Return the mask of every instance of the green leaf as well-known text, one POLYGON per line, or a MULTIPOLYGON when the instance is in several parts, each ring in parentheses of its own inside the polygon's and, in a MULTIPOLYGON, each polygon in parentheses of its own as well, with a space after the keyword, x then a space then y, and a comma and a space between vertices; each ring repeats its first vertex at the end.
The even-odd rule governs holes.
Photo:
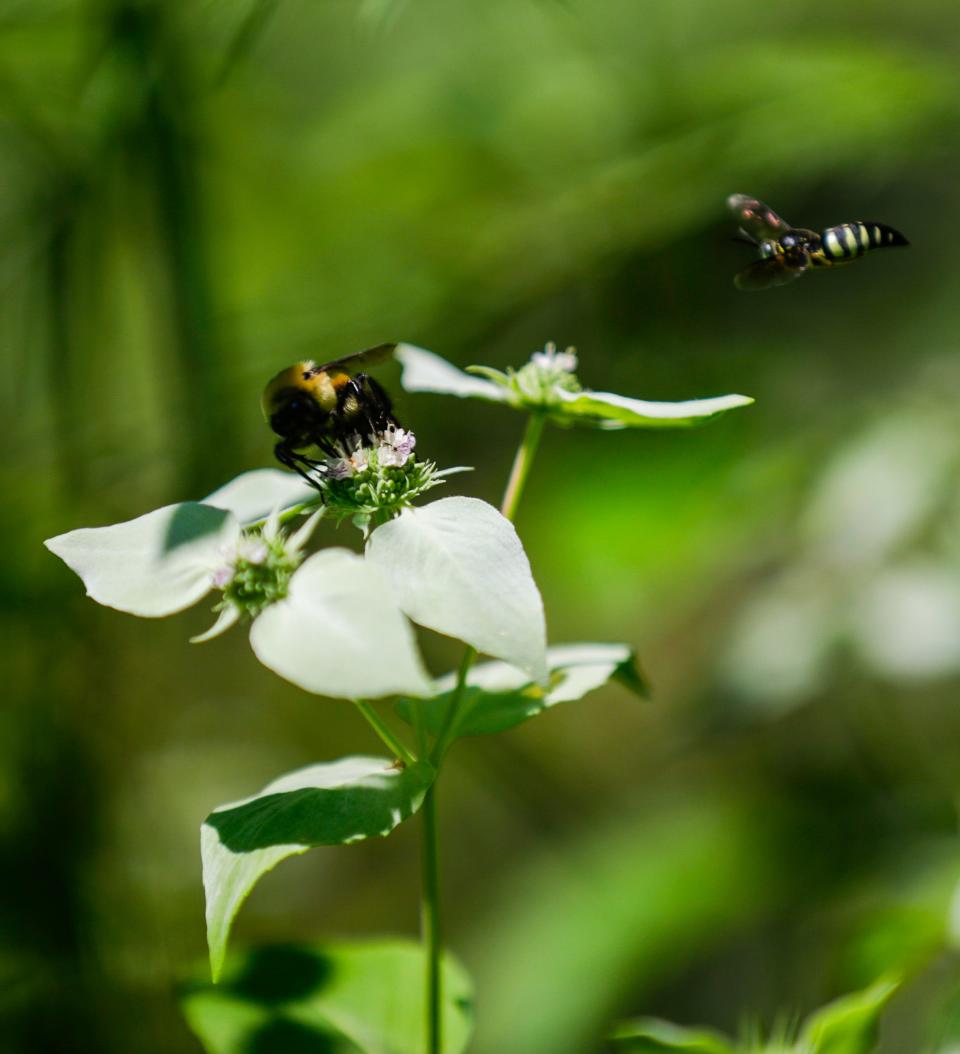
POLYGON ((195 502, 186 502, 163 507, 133 520, 105 527, 78 529, 47 540, 45 546, 65 562, 83 581, 89 596, 101 604, 126 612, 146 617, 161 617, 187 608, 211 590, 211 574, 223 560, 222 549, 238 539, 240 528, 236 518, 226 510, 195 502))
POLYGON ((429 351, 407 344, 399 344, 393 354, 402 364, 401 384, 405 390, 413 392, 430 392, 457 396, 478 398, 498 402, 509 402, 511 397, 508 390, 498 385, 463 372, 441 357, 429 351))
MULTIPOLYGON (((427 1044, 424 1033, 425 963, 420 945, 403 939, 364 942, 268 947, 230 958, 221 985, 194 985, 187 989, 182 1000, 185 1018, 209 1054, 423 1054, 427 1044)), ((464 969, 451 957, 445 956, 442 965, 443 1006, 442 1011, 443 1035, 442 1054, 463 1054, 472 1030, 472 988, 464 969)))
POLYGON ((554 391, 562 405, 551 413, 555 418, 596 423, 600 428, 613 429, 636 427, 644 428, 681 427, 697 424, 730 410, 752 404, 754 400, 749 397, 735 394, 702 399, 673 402, 654 402, 630 398, 612 393, 588 391, 571 392, 558 387, 554 391))
POLYGON ((639 1054, 665 1054, 669 1052, 683 1052, 687 1054, 734 1054, 734 1049, 727 1040, 718 1034, 704 1030, 692 1030, 680 1027, 665 1021, 650 1018, 626 1023, 617 1028, 610 1038, 622 1049, 639 1054))
POLYGON ((217 507, 233 513, 242 525, 251 524, 265 519, 276 509, 281 511, 309 501, 319 501, 318 491, 309 485, 297 474, 270 468, 264 468, 242 473, 203 499, 203 504, 217 507))
POLYGON ((418 809, 435 773, 425 761, 404 769, 383 758, 358 756, 303 768, 280 777, 251 798, 221 806, 209 815, 201 827, 201 850, 206 906, 207 933, 212 974, 215 981, 222 968, 230 929, 238 910, 261 876, 286 858, 317 846, 346 844, 373 837, 386 835, 418 809))
MULTIPOLYGON (((456 735, 492 734, 511 728, 559 703, 577 700, 614 678, 641 696, 646 694, 645 684, 635 664, 635 652, 625 644, 572 644, 548 648, 547 655, 549 685, 545 688, 534 682, 523 671, 502 662, 480 664, 471 669, 454 728, 456 735)), ((455 675, 449 675, 437 681, 436 688, 441 693, 427 700, 399 699, 395 709, 406 722, 413 723, 413 707, 420 706, 425 729, 435 736, 444 725, 447 711, 453 698, 455 675)))
POLYGON ((403 511, 400 516, 374 530, 367 544, 367 559, 387 576, 401 607, 411 619, 435 631, 461 639, 485 653, 525 670, 534 681, 546 677, 545 623, 542 602, 521 543, 512 524, 488 503, 469 497, 453 497, 403 511))
POLYGON ((879 1017, 899 985, 898 980, 887 977, 879 980, 869 987, 857 993, 845 996, 823 1007, 809 1017, 803 1029, 798 1047, 805 1054, 871 1054, 878 1040, 879 1017))
POLYGON ((262 663, 279 675, 310 692, 334 697, 371 698, 397 693, 425 695, 430 693, 430 682, 419 655, 411 626, 401 612, 382 573, 363 558, 344 549, 329 548, 312 555, 294 574, 286 598, 261 612, 249 631, 252 648, 262 663))

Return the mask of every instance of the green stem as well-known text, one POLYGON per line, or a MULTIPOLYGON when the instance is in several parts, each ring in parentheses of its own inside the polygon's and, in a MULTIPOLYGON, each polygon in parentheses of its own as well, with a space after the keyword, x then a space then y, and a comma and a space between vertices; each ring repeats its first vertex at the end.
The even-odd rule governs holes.
POLYGON ((411 713, 416 743, 416 750, 418 758, 424 758, 428 756, 429 752, 428 732, 427 731, 422 707, 415 702, 411 707, 411 713))
MULTIPOLYGON (((278 524, 283 525, 302 514, 312 513, 322 506, 322 499, 312 499, 282 510, 278 515, 278 524)), ((268 516, 245 525, 246 531, 264 527, 268 521, 268 516)))
POLYGON ((355 703, 357 708, 367 721, 381 740, 388 748, 396 758, 400 759, 406 765, 414 765, 417 760, 408 748, 399 740, 382 719, 371 704, 367 701, 357 699, 355 703))
MULTIPOLYGON (((426 1054, 442 1054, 442 988, 441 967, 442 939, 439 894, 439 849, 436 794, 440 771, 445 755, 456 735, 456 724, 465 694, 469 671, 477 656, 476 648, 468 645, 464 652, 450 704, 430 758, 437 774, 421 808, 422 826, 421 854, 422 861, 421 933, 426 952, 426 1031, 427 1035, 426 1054)), ((534 413, 529 416, 524 435, 515 456, 501 506, 501 514, 510 521, 514 519, 546 421, 544 413, 534 413)))
POLYGON ((431 763, 438 772, 447 750, 456 734, 456 722, 465 692, 467 677, 470 669, 477 656, 477 650, 471 646, 467 646, 462 658, 454 690, 442 725, 438 733, 434 748, 431 754, 431 763))
POLYGON ((441 968, 442 938, 439 893, 439 846, 435 781, 426 794, 421 810, 422 833, 421 844, 422 891, 421 898, 421 936, 426 949, 426 1054, 441 1054, 443 1040, 442 1027, 442 987, 441 968))
POLYGON ((516 512, 546 421, 545 415, 541 412, 534 412, 529 417, 523 438, 515 456, 510 475, 501 505, 501 511, 504 517, 511 521, 515 518, 516 512))

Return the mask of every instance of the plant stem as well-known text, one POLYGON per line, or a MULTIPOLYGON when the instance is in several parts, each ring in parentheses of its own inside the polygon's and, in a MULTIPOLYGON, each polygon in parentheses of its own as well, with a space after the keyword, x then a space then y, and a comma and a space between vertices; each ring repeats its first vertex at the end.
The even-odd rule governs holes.
POLYGON ((422 893, 421 898, 421 936, 426 949, 426 1054, 441 1054, 443 1038, 442 1029, 442 983, 441 970, 442 938, 439 893, 439 845, 437 819, 436 785, 435 781, 426 794, 421 810, 422 833, 421 846, 422 893))
POLYGON ((510 475, 501 505, 501 512, 508 520, 513 521, 542 433, 546 420, 545 415, 541 412, 534 412, 529 416, 525 432, 515 456, 510 475))
POLYGON ((417 760, 407 747, 396 737, 369 702, 357 699, 355 703, 357 708, 367 721, 381 740, 393 754, 397 758, 407 765, 415 764, 417 760))
POLYGON ((430 758, 431 763, 438 772, 444 757, 456 733, 456 721, 465 691, 468 673, 477 655, 476 649, 467 645, 462 658, 454 690, 443 723, 439 732, 430 758))
MULTIPOLYGON (((442 943, 439 879, 439 846, 437 816, 437 784, 444 757, 456 734, 456 721, 465 693, 469 671, 477 656, 476 648, 468 645, 464 652, 450 704, 430 758, 437 774, 425 797, 421 810, 422 833, 421 844, 422 867, 421 928, 422 941, 426 949, 426 1054, 442 1054, 442 988, 441 965, 442 943)), ((513 521, 547 419, 544 414, 535 412, 529 416, 524 434, 516 453, 501 505, 502 516, 513 521)))
MULTIPOLYGON (((282 525, 302 514, 315 512, 323 504, 321 499, 312 499, 282 510, 278 515, 278 523, 282 525)), ((264 527, 268 521, 268 516, 244 525, 248 531, 264 527)))

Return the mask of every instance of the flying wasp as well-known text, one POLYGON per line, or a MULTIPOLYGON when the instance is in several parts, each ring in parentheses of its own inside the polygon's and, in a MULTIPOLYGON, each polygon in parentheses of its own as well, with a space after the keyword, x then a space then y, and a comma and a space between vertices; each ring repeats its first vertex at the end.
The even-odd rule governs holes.
POLYGON ((261 401, 263 413, 274 433, 280 437, 274 448, 275 457, 283 464, 295 470, 310 483, 315 483, 315 474, 324 470, 324 463, 306 455, 308 451, 316 447, 328 458, 348 457, 372 437, 398 424, 392 412, 390 400, 383 388, 362 370, 390 359, 397 345, 390 342, 320 365, 310 361, 299 362, 279 372, 266 386, 261 401))
POLYGON ((875 249, 909 245, 908 241, 900 232, 885 224, 869 221, 857 221, 827 228, 819 234, 812 230, 792 227, 761 201, 744 194, 733 194, 727 198, 727 204, 740 223, 740 238, 759 248, 761 258, 743 270, 733 280, 740 290, 756 290, 785 284, 799 277, 809 268, 830 267, 848 263, 875 249))

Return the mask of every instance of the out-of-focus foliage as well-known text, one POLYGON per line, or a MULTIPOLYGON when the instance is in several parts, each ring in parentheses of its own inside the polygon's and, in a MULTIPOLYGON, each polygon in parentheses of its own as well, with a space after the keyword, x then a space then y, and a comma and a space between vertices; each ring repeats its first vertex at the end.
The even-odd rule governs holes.
POLYGON ((882 979, 864 991, 843 997, 814 1012, 800 1028, 779 1027, 767 1040, 751 1036, 735 1046, 724 1038, 706 1031, 686 1029, 654 1018, 624 1023, 615 1029, 613 1039, 624 1049, 640 1054, 683 1054, 811 1054, 871 1054, 877 1044, 881 1013, 898 986, 896 981, 882 979))
MULTIPOLYGON (((211 1054, 246 1054, 250 1051, 286 1051, 290 1054, 361 1054, 371 1050, 418 1054, 425 1045, 423 1015, 419 1012, 424 998, 424 956, 419 946, 407 940, 377 941, 314 946, 267 946, 231 961, 221 986, 197 983, 184 987, 183 1006, 189 1024, 211 1054)), ((472 992, 464 971, 455 960, 444 961, 443 1054, 463 1054, 472 1026, 472 992)))
MULTIPOLYGON (((239 798, 280 771, 375 748, 355 712, 284 685, 254 661, 239 634, 197 649, 184 642, 212 621, 205 609, 153 624, 95 608, 40 539, 204 495, 237 472, 270 464, 271 439, 257 408, 263 382, 299 357, 331 358, 385 340, 410 340, 459 365, 518 366, 547 340, 578 347, 583 385, 662 401, 746 391, 758 404, 700 430, 665 433, 548 430, 517 521, 547 608, 549 641, 629 640, 654 684, 654 703, 640 706, 618 689, 495 736, 461 741, 442 794, 449 941, 477 982, 476 1053, 586 1054, 615 1020, 648 1015, 735 1032, 742 1019, 800 1015, 893 969, 909 974, 885 1015, 879 1052, 948 1051, 960 1036, 957 959, 945 946, 952 891, 960 874, 955 807, 960 772, 957 399, 960 52, 955 5, 939 0, 756 5, 745 0, 597 0, 165 2, 158 0, 8 0, 0 5, 0 353, 4 366, 2 632, 7 665, 0 743, 3 1040, 12 1051, 196 1052, 171 992, 204 951, 197 830, 211 803, 239 798), (730 281, 750 253, 732 240, 723 200, 736 191, 757 194, 797 225, 877 218, 905 231, 913 246, 762 294, 737 294, 730 281)), ((235 941, 415 932, 416 832, 405 825, 387 840, 312 854, 261 881, 238 922, 235 941)), ((424 457, 478 468, 445 489, 497 501, 522 421, 500 406, 399 392, 396 369, 380 374, 424 457)), ((455 665, 457 649, 433 639, 426 653, 434 673, 455 665)))

